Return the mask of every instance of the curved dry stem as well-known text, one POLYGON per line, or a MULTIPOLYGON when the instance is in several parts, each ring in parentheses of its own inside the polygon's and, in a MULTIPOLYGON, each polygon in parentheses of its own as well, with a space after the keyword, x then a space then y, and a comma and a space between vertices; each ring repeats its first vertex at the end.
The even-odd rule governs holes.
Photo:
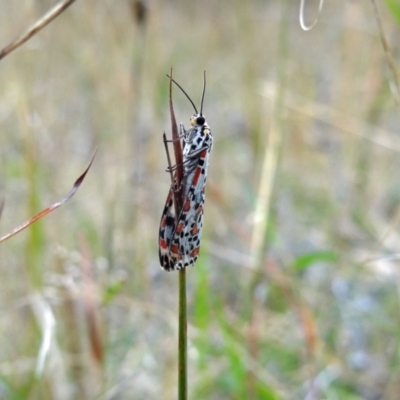
POLYGON ((317 15, 313 22, 309 25, 305 24, 304 18, 305 0, 301 0, 299 18, 301 28, 305 31, 309 31, 310 30, 315 26, 318 21, 323 8, 324 0, 320 0, 319 2, 318 11, 317 15))
POLYGON ((41 211, 20 225, 10 232, 1 237, 0 238, 0 243, 12 237, 26 228, 38 220, 42 218, 59 207, 66 203, 76 192, 80 186, 84 179, 91 166, 95 156, 94 154, 87 168, 75 182, 72 189, 70 191, 61 201, 55 203, 41 211))
POLYGON ((27 41, 47 25, 58 16, 76 0, 64 0, 58 4, 49 11, 41 18, 37 21, 25 32, 19 37, 3 49, 0 52, 0 60, 7 56, 7 55, 27 41))

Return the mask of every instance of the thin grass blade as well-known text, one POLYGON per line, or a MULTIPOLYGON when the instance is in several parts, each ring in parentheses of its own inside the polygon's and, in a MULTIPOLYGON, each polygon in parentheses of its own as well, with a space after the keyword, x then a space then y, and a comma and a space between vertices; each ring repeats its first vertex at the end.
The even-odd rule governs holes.
POLYGON ((57 202, 41 211, 20 225, 10 232, 1 237, 0 238, 0 243, 1 243, 17 234, 38 220, 42 218, 61 206, 67 202, 76 192, 80 186, 83 181, 93 162, 95 155, 94 154, 87 168, 75 182, 72 189, 61 201, 57 202))

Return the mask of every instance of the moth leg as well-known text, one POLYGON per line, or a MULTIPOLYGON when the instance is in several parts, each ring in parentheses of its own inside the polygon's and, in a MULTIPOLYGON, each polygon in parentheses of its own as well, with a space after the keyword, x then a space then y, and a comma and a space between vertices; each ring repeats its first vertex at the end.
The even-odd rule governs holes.
MULTIPOLYGON (((168 139, 164 140, 164 143, 173 143, 177 141, 176 139, 168 139)), ((178 140, 180 140, 182 138, 184 138, 184 136, 180 135, 179 134, 179 138, 178 140)))
POLYGON ((193 158, 195 158, 205 150, 209 150, 210 146, 207 146, 203 147, 197 150, 192 153, 186 155, 187 159, 189 160, 193 158))
POLYGON ((166 169, 166 172, 171 172, 176 171, 179 166, 182 166, 186 164, 191 160, 189 159, 186 160, 182 162, 182 163, 166 169))
MULTIPOLYGON (((179 139, 184 139, 187 134, 187 132, 184 127, 183 124, 180 124, 180 130, 179 139)), ((175 139, 164 139, 164 143, 172 143, 178 141, 175 139)))

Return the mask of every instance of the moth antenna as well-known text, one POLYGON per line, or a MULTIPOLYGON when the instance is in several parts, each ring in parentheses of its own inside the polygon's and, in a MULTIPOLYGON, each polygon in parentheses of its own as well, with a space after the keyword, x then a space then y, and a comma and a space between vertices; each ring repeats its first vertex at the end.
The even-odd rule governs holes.
POLYGON ((200 114, 202 117, 203 113, 202 115, 203 103, 205 94, 206 84, 206 71, 204 71, 203 86, 203 91, 202 95, 201 104, 200 114))
MULTIPOLYGON (((172 79, 172 80, 185 95, 192 105, 194 109, 196 114, 198 114, 198 112, 193 102, 189 96, 181 86, 172 78, 167 74, 166 76, 170 79, 172 79)), ((204 96, 204 93, 203 94, 204 96)))

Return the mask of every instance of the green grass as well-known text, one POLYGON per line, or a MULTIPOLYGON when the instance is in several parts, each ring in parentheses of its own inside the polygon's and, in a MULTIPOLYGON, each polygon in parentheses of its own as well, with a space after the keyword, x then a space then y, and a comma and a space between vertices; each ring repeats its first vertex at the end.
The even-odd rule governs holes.
MULTIPOLYGON (((159 270, 157 240, 159 220, 170 183, 162 139, 163 131, 169 132, 168 79, 164 76, 174 67, 174 76, 198 105, 200 101, 203 71, 208 71, 204 112, 215 137, 207 185, 202 253, 195 269, 187 270, 189 399, 394 399, 398 398, 399 357, 398 238, 400 148, 398 107, 390 90, 386 62, 370 2, 326 2, 319 23, 308 33, 299 28, 297 2, 236 1, 151 2, 144 26, 133 21, 128 2, 79 0, 34 38, 0 62, 0 196, 7 200, 0 223, 1 235, 46 206, 62 198, 85 167, 97 146, 97 157, 75 198, 34 226, 0 245, 0 399, 76 400, 97 399, 177 399, 177 357, 178 275, 159 270), (57 325, 42 374, 35 375, 37 358, 47 326, 42 320, 50 309, 57 325)), ((54 1, 16 2, 0 0, 0 48, 5 46, 51 6, 54 1)), ((399 65, 398 7, 390 0, 377 4, 395 65, 399 65)), ((193 110, 179 90, 173 90, 176 119, 187 126, 193 110)), ((307 22, 316 14, 316 4, 307 5, 307 22)))

